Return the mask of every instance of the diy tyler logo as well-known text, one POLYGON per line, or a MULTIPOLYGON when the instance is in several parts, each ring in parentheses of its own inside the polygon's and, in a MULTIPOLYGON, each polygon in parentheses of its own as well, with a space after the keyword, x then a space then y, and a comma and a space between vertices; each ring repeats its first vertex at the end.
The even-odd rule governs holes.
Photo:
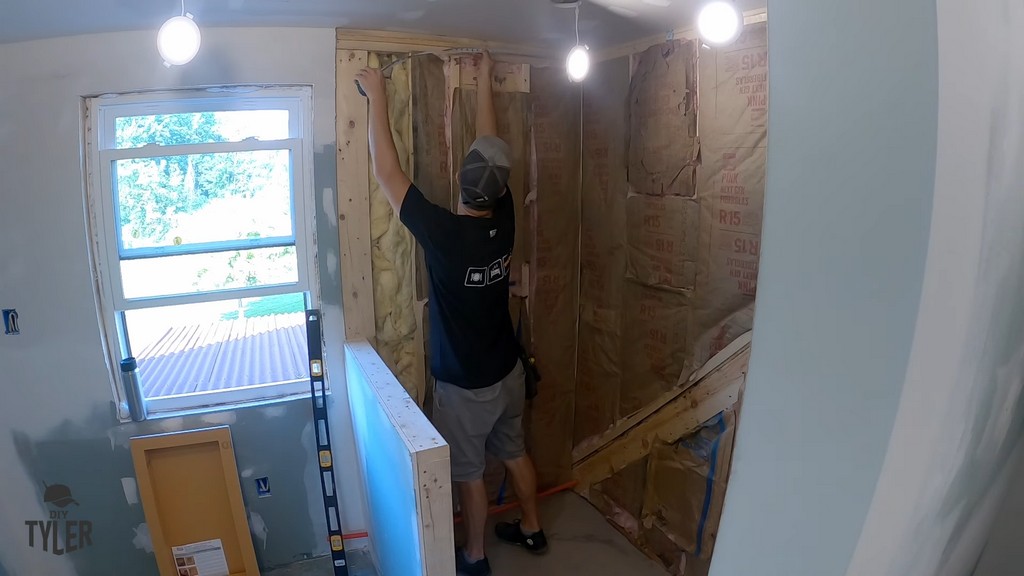
POLYGON ((58 556, 77 551, 92 545, 92 521, 69 519, 70 506, 78 507, 79 503, 73 498, 71 490, 68 486, 59 484, 49 485, 44 484, 45 489, 42 501, 49 506, 49 520, 32 520, 24 522, 28 528, 28 542, 30 547, 36 548, 38 543, 42 550, 58 556))

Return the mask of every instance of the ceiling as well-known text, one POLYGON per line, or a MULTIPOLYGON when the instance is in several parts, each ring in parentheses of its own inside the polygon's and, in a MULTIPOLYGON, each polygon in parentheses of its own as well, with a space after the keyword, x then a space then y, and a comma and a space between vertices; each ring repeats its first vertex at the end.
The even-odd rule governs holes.
MULTIPOLYGON (((185 6, 202 26, 264 26, 345 27, 408 31, 541 46, 562 47, 573 43, 573 11, 554 7, 549 0, 185 0, 185 6)), ((93 33, 157 29, 164 20, 180 11, 180 0, 0 0, 0 43, 93 33)), ((620 43, 690 25, 697 7, 703 0, 585 0, 581 10, 580 23, 582 40, 593 48, 620 43)), ((766 0, 734 0, 743 10, 764 7, 766 0)))

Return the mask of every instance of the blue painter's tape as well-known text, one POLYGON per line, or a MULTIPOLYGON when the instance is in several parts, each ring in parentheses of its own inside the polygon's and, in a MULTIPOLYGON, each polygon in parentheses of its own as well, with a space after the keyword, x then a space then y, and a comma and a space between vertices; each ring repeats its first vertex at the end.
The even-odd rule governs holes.
POLYGON ((710 466, 706 486, 706 491, 701 514, 698 526, 695 556, 700 557, 702 552, 704 533, 711 505, 718 457, 718 451, 721 438, 726 429, 725 420, 722 412, 717 417, 717 430, 718 434, 712 444, 710 456, 710 466))

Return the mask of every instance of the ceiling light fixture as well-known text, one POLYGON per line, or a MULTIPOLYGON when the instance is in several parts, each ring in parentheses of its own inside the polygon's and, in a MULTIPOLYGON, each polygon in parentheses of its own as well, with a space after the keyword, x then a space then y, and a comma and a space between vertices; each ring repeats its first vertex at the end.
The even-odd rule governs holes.
POLYGON ((194 58, 198 52, 201 44, 201 34, 199 28, 193 19, 193 15, 185 12, 184 0, 182 0, 182 6, 181 15, 170 18, 160 28, 157 38, 157 47, 166 67, 185 65, 194 58))
POLYGON ((724 0, 717 0, 707 4, 700 10, 697 21, 699 34, 704 42, 711 46, 724 46, 732 43, 739 37, 743 27, 743 16, 731 1, 724 0))
POLYGON ((570 81, 575 83, 582 82, 589 73, 590 63, 589 47, 580 44, 579 33, 579 10, 580 2, 576 2, 574 6, 575 14, 575 28, 576 44, 570 51, 566 59, 566 71, 570 81))

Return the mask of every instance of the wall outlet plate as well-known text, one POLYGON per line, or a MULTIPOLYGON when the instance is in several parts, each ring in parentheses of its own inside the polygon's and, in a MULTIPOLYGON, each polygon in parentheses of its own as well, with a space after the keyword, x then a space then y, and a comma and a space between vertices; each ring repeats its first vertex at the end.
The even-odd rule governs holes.
POLYGON ((255 479, 256 490, 258 498, 264 498, 272 496, 270 486, 269 477, 262 477, 255 479))
POLYGON ((14 309, 3 309, 2 313, 4 328, 4 333, 7 335, 20 335, 20 325, 17 311, 14 309))

